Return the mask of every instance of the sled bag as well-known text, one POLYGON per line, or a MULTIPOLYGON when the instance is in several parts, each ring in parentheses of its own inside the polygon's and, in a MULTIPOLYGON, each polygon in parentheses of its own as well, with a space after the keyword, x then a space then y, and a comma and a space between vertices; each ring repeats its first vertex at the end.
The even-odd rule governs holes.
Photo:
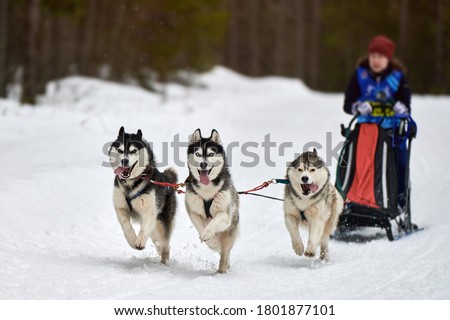
POLYGON ((393 212, 397 211, 397 177, 395 157, 395 153, 392 145, 392 141, 387 131, 376 124, 368 123, 358 123, 348 137, 343 148, 337 171, 337 186, 344 198, 349 202, 355 203, 370 207, 381 209, 386 209, 393 212))

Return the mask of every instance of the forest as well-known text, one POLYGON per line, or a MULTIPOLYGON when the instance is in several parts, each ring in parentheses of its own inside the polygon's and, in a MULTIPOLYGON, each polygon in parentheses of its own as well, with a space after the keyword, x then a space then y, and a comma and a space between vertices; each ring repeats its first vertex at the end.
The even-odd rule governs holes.
POLYGON ((86 0, 0 0, 0 97, 10 97, 13 88, 20 87, 20 102, 34 104, 38 96, 44 93, 47 82, 73 75, 89 76, 118 82, 135 83, 148 90, 155 91, 154 83, 179 82, 189 86, 189 79, 179 75, 206 71, 216 65, 222 65, 246 75, 255 77, 273 75, 300 79, 312 89, 327 92, 342 92, 358 60, 366 54, 368 42, 374 35, 383 34, 394 40, 397 46, 396 56, 408 69, 407 76, 413 92, 420 94, 449 94, 450 51, 450 4, 448 0, 365 0, 355 1, 331 0, 86 0))

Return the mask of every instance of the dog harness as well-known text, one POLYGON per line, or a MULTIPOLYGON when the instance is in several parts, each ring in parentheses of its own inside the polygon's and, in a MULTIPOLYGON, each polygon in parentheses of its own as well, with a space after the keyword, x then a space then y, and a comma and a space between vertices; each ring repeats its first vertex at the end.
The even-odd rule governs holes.
MULTIPOLYGON (((144 172, 144 173, 134 179, 139 179, 144 180, 147 184, 151 182, 151 174, 153 170, 153 166, 149 165, 144 172)), ((131 202, 135 199, 142 195, 144 192, 146 187, 144 186, 142 189, 131 197, 127 195, 125 198, 130 209, 132 209, 132 205, 131 202)), ((173 189, 168 186, 164 186, 166 192, 168 192, 173 189)))
POLYGON ((127 203, 131 211, 132 207, 132 203, 131 205, 132 200, 133 200, 139 197, 143 192, 144 188, 142 190, 137 193, 132 197, 131 198, 127 197, 126 198, 127 203))
POLYGON ((302 219, 302 221, 308 221, 304 213, 304 211, 299 211, 300 213, 300 215, 302 219))
POLYGON ((212 220, 212 216, 210 210, 211 204, 212 206, 213 199, 209 199, 211 200, 203 200, 205 213, 207 218, 211 218, 212 220))

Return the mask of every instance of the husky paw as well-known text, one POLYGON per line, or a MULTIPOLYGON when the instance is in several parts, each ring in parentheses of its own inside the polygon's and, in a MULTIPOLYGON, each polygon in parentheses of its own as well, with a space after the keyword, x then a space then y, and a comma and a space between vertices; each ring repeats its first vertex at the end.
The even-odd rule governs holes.
POLYGON ((134 249, 138 250, 142 250, 146 248, 145 247, 144 245, 139 245, 135 244, 134 249))
POLYGON ((222 261, 220 261, 218 270, 217 272, 221 274, 226 273, 227 273, 227 272, 230 268, 230 262, 226 263, 222 261))
POLYGON ((166 265, 168 264, 169 258, 169 252, 164 252, 163 254, 162 252, 161 259, 161 264, 166 265))
POLYGON ((326 248, 321 248, 320 253, 320 259, 323 261, 329 261, 329 256, 328 249, 326 248))
POLYGON ((294 250, 295 253, 300 256, 302 255, 304 251, 304 247, 302 243, 298 243, 292 242, 292 246, 294 250))
POLYGON ((143 250, 145 248, 146 244, 146 240, 142 239, 139 237, 135 242, 133 247, 138 250, 143 250))
POLYGON ((315 255, 315 251, 312 251, 309 250, 305 251, 304 255, 308 257, 314 257, 315 255))
POLYGON ((203 229, 205 230, 201 233, 200 238, 200 239, 203 243, 203 241, 208 241, 214 238, 215 234, 215 233, 207 229, 203 229))
POLYGON ((220 274, 222 274, 227 273, 228 269, 229 268, 219 268, 217 272, 220 274))
POLYGON ((316 255, 317 245, 312 245, 314 244, 309 243, 305 251, 304 255, 308 257, 314 257, 316 255))

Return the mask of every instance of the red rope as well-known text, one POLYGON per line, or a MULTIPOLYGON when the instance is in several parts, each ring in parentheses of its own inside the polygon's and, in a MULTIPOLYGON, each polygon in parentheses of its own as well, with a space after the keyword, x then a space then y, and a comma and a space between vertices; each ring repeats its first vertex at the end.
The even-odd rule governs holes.
MULTIPOLYGON (((162 186, 165 187, 169 187, 175 190, 178 194, 185 193, 185 191, 179 189, 185 186, 185 184, 183 183, 177 183, 179 184, 174 183, 162 182, 151 180, 150 181, 150 182, 156 185, 162 186)), ((276 183, 276 179, 272 179, 262 183, 262 184, 256 187, 249 190, 237 192, 240 194, 248 194, 248 193, 261 190, 267 187, 272 183, 276 183)))
POLYGON ((270 184, 274 183, 274 180, 272 179, 264 182, 260 185, 252 189, 245 191, 241 191, 237 193, 241 194, 248 194, 249 192, 258 191, 269 186, 270 184))
POLYGON ((175 184, 166 182, 162 182, 151 180, 150 181, 150 182, 156 185, 167 187, 169 187, 175 190, 178 194, 185 193, 184 191, 179 189, 180 188, 184 187, 184 183, 175 184))

